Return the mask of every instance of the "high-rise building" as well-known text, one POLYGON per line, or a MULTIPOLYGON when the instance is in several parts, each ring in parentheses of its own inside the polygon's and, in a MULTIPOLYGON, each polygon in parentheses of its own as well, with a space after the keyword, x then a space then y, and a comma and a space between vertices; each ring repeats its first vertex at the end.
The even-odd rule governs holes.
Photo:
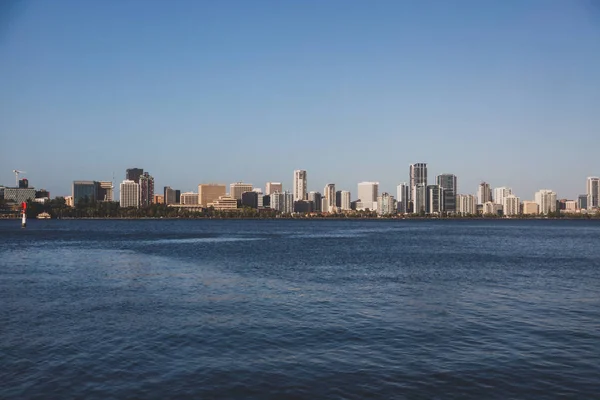
POLYGON ((180 204, 180 200, 181 192, 180 190, 175 190, 175 200, 176 204, 180 204))
POLYGON ((351 193, 348 191, 341 191, 340 195, 341 199, 341 201, 340 206, 341 210, 346 211, 351 210, 351 193))
POLYGON ((226 195, 226 186, 222 184, 216 184, 212 183, 210 184, 199 184, 198 187, 199 204, 205 207, 217 200, 221 197, 226 195))
POLYGON ((100 201, 105 201, 110 202, 114 201, 113 192, 113 183, 109 181, 99 181, 98 184, 98 195, 97 200, 100 201))
POLYGON ((535 193, 535 202, 539 205, 539 214, 547 214, 552 212, 556 212, 557 200, 556 193, 551 190, 543 189, 535 193))
POLYGON ((573 212, 577 211, 577 201, 573 200, 568 200, 565 202, 565 206, 564 210, 568 212, 573 212))
POLYGON ((440 214, 442 210, 443 199, 443 195, 442 188, 438 185, 427 185, 427 197, 426 214, 440 214))
POLYGON ((140 207, 146 207, 152 204, 154 193, 154 178, 146 172, 139 176, 140 196, 140 207))
POLYGON ((231 183, 230 186, 230 191, 229 196, 236 199, 237 200, 241 200, 242 198, 242 194, 245 192, 250 192, 253 190, 253 186, 254 185, 246 183, 239 182, 235 183, 231 183))
POLYGON ((120 185, 120 207, 134 207, 139 208, 140 204, 140 185, 132 180, 124 180, 120 185))
POLYGON ((600 178, 596 177, 587 177, 587 208, 589 209, 600 208, 600 178))
POLYGON ((81 201, 96 202, 98 195, 98 182, 94 181, 73 181, 72 188, 72 194, 75 206, 81 201))
POLYGON ((524 201, 523 204, 523 214, 526 215, 535 215, 539 214, 539 205, 534 201, 524 201))
POLYGON ((456 212, 457 179, 457 177, 453 174, 442 174, 437 176, 437 185, 439 185, 442 193, 441 198, 441 209, 443 212, 452 213, 456 212))
POLYGON ((588 195, 579 195, 578 198, 578 208, 581 210, 586 210, 588 207, 588 195))
POLYGON ((28 180, 27 178, 23 178, 18 181, 18 188, 21 189, 25 189, 29 188, 28 184, 28 180))
POLYGON ((473 195, 457 195, 457 211, 459 214, 464 216, 469 215, 477 215, 477 197, 473 195))
POLYGON ((293 201, 303 200, 306 198, 307 190, 307 172, 304 170, 294 170, 293 193, 293 201))
POLYGON ((413 213, 418 214, 427 212, 427 186, 422 183, 418 183, 413 189, 413 213))
POLYGON ((415 198, 415 187, 420 184, 427 186, 427 163, 416 163, 409 166, 409 175, 411 192, 411 196, 410 201, 414 202, 415 198))
POLYGON ((396 202, 393 196, 386 192, 385 192, 378 196, 377 203, 377 207, 376 207, 378 215, 391 215, 396 214, 396 206, 397 208, 396 202))
POLYGON ((359 202, 357 205, 357 210, 364 210, 368 209, 372 211, 377 208, 377 202, 379 195, 378 186, 379 188, 379 182, 359 182, 358 185, 358 196, 359 202))
POLYGON ((276 192, 283 192, 283 190, 282 183, 278 182, 267 182, 266 184, 265 191, 265 195, 269 195, 276 192))
POLYGON ((337 190, 335 194, 335 206, 339 208, 341 208, 341 191, 339 190, 337 190))
POLYGON ((336 197, 335 184, 331 183, 330 183, 325 186, 324 191, 324 196, 327 200, 327 209, 323 210, 325 212, 332 212, 333 210, 336 206, 336 197))
POLYGON ((512 194, 504 197, 503 200, 503 212, 505 216, 514 216, 520 214, 520 198, 512 194))
POLYGON ((185 192, 180 195, 180 204, 185 205, 198 205, 198 194, 193 192, 185 192))
POLYGON ((271 208, 280 212, 284 214, 288 214, 293 212, 293 206, 294 202, 293 198, 293 194, 288 192, 281 193, 274 193, 270 195, 271 199, 271 208))
POLYGON ((504 203, 504 198, 512 194, 512 189, 507 187, 500 187, 494 189, 493 200, 492 200, 495 204, 499 204, 503 205, 504 203))
POLYGON ((489 201, 483 204, 483 214, 486 215, 501 215, 503 211, 503 205, 494 203, 495 202, 489 201))
POLYGON ((320 192, 312 191, 308 193, 308 201, 312 202, 313 204, 313 210, 316 212, 321 212, 322 210, 322 196, 320 192))
POLYGON ((169 186, 165 186, 163 195, 164 197, 164 202, 166 205, 177 204, 176 199, 176 191, 169 186))
POLYGON ((134 183, 139 183, 139 178, 143 175, 144 171, 143 169, 139 168, 131 168, 126 170, 126 180, 130 180, 136 182, 134 183))
POLYGON ((491 188, 489 184, 485 182, 481 182, 478 187, 477 196, 477 203, 482 205, 493 200, 491 188))
POLYGON ((259 207, 259 196, 262 201, 262 194, 252 191, 248 191, 250 192, 246 192, 242 193, 241 205, 245 207, 253 208, 254 209, 258 209, 259 207))
POLYGON ((321 212, 328 212, 328 203, 326 198, 324 197, 322 197, 321 200, 321 212))
POLYGON ((409 208, 410 190, 409 185, 402 183, 397 186, 397 196, 396 198, 397 202, 398 212, 402 214, 409 212, 409 208))

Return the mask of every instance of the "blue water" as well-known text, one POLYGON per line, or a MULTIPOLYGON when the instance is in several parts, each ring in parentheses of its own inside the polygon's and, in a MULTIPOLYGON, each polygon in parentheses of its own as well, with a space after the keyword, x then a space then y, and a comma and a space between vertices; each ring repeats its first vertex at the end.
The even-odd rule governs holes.
POLYGON ((600 223, 591 221, 31 221, 24 231, 14 219, 0 222, 0 399, 248 398, 267 399, 366 398, 397 399, 600 399, 600 223))

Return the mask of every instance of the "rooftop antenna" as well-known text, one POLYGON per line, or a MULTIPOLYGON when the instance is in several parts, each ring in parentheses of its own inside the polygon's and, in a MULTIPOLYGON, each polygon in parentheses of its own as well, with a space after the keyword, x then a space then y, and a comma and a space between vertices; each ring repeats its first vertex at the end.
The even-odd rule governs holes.
POLYGON ((19 185, 19 174, 22 173, 27 173, 24 171, 22 171, 15 169, 11 172, 15 173, 16 179, 16 183, 15 187, 18 187, 19 185))

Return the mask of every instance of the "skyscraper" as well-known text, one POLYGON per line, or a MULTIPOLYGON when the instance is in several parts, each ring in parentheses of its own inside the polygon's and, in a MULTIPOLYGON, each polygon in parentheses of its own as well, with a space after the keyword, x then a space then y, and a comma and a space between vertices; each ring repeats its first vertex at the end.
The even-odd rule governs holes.
POLYGON ((397 186, 397 196, 396 196, 398 211, 399 213, 403 214, 407 213, 409 209, 408 206, 410 196, 410 192, 409 187, 406 183, 402 183, 397 186))
POLYGON ((138 182, 140 187, 140 207, 146 207, 152 204, 154 193, 154 178, 146 172, 139 176, 138 182))
POLYGON ((325 186, 324 191, 324 195, 327 200, 327 209, 322 211, 325 212, 332 212, 336 206, 336 197, 335 184, 331 183, 330 183, 325 186))
POLYGON ((427 213, 427 186, 422 183, 418 183, 413 189, 413 193, 414 197, 413 202, 413 213, 417 214, 422 213, 427 213))
POLYGON ((139 208, 140 202, 140 185, 132 180, 124 180, 120 185, 120 207, 134 207, 139 208))
POLYGON ((481 182, 478 187, 477 196, 477 204, 484 204, 492 201, 492 195, 491 188, 489 184, 485 182, 481 182))
POLYGON ((265 195, 269 195, 276 192, 283 192, 282 183, 278 182, 267 182, 266 184, 265 191, 265 195))
POLYGON ((587 208, 592 209, 600 207, 600 178, 596 177, 587 177, 587 208))
POLYGON ((282 193, 275 193, 270 195, 271 201, 271 208, 275 210, 279 211, 284 214, 288 214, 293 212, 293 205, 294 203, 293 198, 293 194, 288 192, 282 193))
POLYGON ((144 171, 143 169, 139 168, 131 168, 126 170, 126 180, 130 180, 136 182, 134 183, 139 183, 139 178, 143 175, 144 171))
POLYGON ((229 196, 236 199, 241 201, 243 192, 249 192, 253 190, 253 186, 254 185, 246 183, 239 182, 235 183, 231 183, 230 186, 230 191, 229 196))
POLYGON ((359 182, 358 185, 358 194, 359 204, 357 204, 357 209, 364 210, 368 209, 372 211, 376 209, 377 205, 378 194, 378 190, 379 182, 359 182))
POLYGON ((443 194, 442 189, 440 185, 427 185, 427 196, 426 213, 431 214, 440 214, 442 210, 443 198, 443 194))
POLYGON ((520 214, 520 198, 514 195, 510 194, 510 195, 503 197, 503 212, 505 216, 514 216, 520 214))
POLYGON ((494 189, 493 200, 492 200, 494 204, 498 204, 503 205, 504 203, 504 198, 512 194, 512 189, 507 187, 500 187, 494 189))
POLYGON ((307 190, 307 172, 304 170, 294 170, 293 195, 293 200, 296 201, 303 200, 306 198, 307 190))
POLYGON ((556 212, 556 193, 551 190, 544 189, 535 193, 535 202, 539 205, 539 214, 547 214, 551 212, 556 212))
POLYGON ((473 195, 457 195, 457 212, 461 215, 473 215, 477 214, 477 197, 473 195))
POLYGON ((341 191, 341 202, 340 206, 341 210, 348 211, 346 210, 351 210, 351 193, 348 191, 341 191))
POLYGON ((176 204, 176 191, 169 186, 165 186, 163 195, 164 197, 164 204, 168 205, 171 204, 176 204))
POLYGON ((437 176, 437 183, 440 187, 441 191, 441 211, 451 213, 457 212, 456 211, 457 179, 457 177, 453 174, 442 174, 437 176))
POLYGON ((419 184, 424 184, 422 185, 427 186, 427 163, 416 163, 410 165, 409 170, 410 185, 411 191, 411 196, 410 201, 415 201, 415 186, 419 184))
POLYGON ((312 191, 308 193, 308 201, 314 203, 313 206, 313 210, 316 212, 321 212, 322 210, 322 196, 320 192, 312 191))
POLYGON ((389 215, 396 214, 396 201, 393 196, 386 192, 385 192, 378 196, 377 203, 378 203, 377 207, 377 211, 378 215, 389 215))

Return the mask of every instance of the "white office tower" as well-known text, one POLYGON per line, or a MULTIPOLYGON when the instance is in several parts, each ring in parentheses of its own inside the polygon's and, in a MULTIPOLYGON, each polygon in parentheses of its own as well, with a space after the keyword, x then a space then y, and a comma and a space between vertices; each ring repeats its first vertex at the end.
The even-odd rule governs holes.
POLYGON ((457 197, 457 212, 461 215, 465 216, 466 215, 477 215, 477 197, 473 195, 462 195, 458 194, 457 197))
POLYGON ((484 204, 492 201, 492 194, 491 189, 489 184, 485 182, 481 182, 478 187, 477 198, 477 204, 484 204))
POLYGON ((396 214, 396 201, 393 196, 389 195, 389 193, 384 192, 378 197, 377 206, 377 211, 378 215, 389 215, 396 214))
POLYGON ((408 204, 410 200, 410 190, 409 185, 405 183, 402 183, 397 186, 397 194, 396 198, 397 202, 397 211, 402 214, 407 213, 408 209, 408 204))
POLYGON ((271 208, 275 210, 279 211, 284 214, 289 214, 293 212, 293 195, 287 191, 283 193, 274 193, 270 196, 271 204, 271 208))
POLYGON ((505 197, 504 196, 503 203, 503 212, 505 216, 515 216, 520 214, 520 198, 512 194, 505 197))
POLYGON ((254 185, 246 183, 239 182, 235 183, 231 183, 230 186, 230 191, 229 196, 237 200, 241 200, 242 198, 242 194, 246 192, 250 192, 253 190, 253 186, 254 185))
POLYGON ((503 205, 504 199, 506 197, 512 194, 512 189, 507 187, 500 187, 494 189, 493 199, 493 203, 503 205))
POLYGON ((357 204, 357 210, 364 210, 368 209, 372 211, 376 209, 377 205, 378 194, 378 190, 379 182, 362 182, 358 184, 358 194, 359 204, 357 204))
POLYGON ((138 208, 140 203, 140 185, 132 180, 124 180, 120 185, 120 207, 134 207, 138 208))
POLYGON ((425 184, 417 184, 413 189, 413 213, 418 214, 427 212, 427 188, 425 184))
POLYGON ((266 184, 265 195, 269 195, 273 193, 279 192, 283 192, 282 183, 278 182, 267 182, 266 184))
POLYGON ((427 198, 426 213, 435 215, 440 214, 443 208, 443 193, 442 188, 438 185, 427 185, 427 198))
POLYGON ((333 212, 333 211, 336 206, 336 195, 335 184, 330 183, 325 186, 324 190, 324 194, 325 198, 327 201, 327 208, 322 211, 326 212, 333 212))
POLYGON ((185 205, 198 205, 199 203, 199 197, 197 193, 191 192, 185 192, 187 193, 182 193, 180 196, 180 204, 185 205))
POLYGON ((329 212, 329 208, 328 202, 326 198, 327 197, 322 197, 321 200, 321 212, 329 212))
POLYGON ((557 197, 556 193, 551 190, 544 189, 535 193, 535 202, 539 205, 539 214, 547 214, 551 212, 556 212, 556 201, 557 197))
POLYGON ((348 191, 341 191, 341 210, 346 211, 351 210, 351 193, 348 191))
POLYGON ((596 177, 587 177, 587 208, 591 210, 592 209, 600 207, 600 178, 596 177))
POLYGON ((294 170, 293 195, 293 201, 305 200, 307 192, 307 172, 304 170, 294 170))

